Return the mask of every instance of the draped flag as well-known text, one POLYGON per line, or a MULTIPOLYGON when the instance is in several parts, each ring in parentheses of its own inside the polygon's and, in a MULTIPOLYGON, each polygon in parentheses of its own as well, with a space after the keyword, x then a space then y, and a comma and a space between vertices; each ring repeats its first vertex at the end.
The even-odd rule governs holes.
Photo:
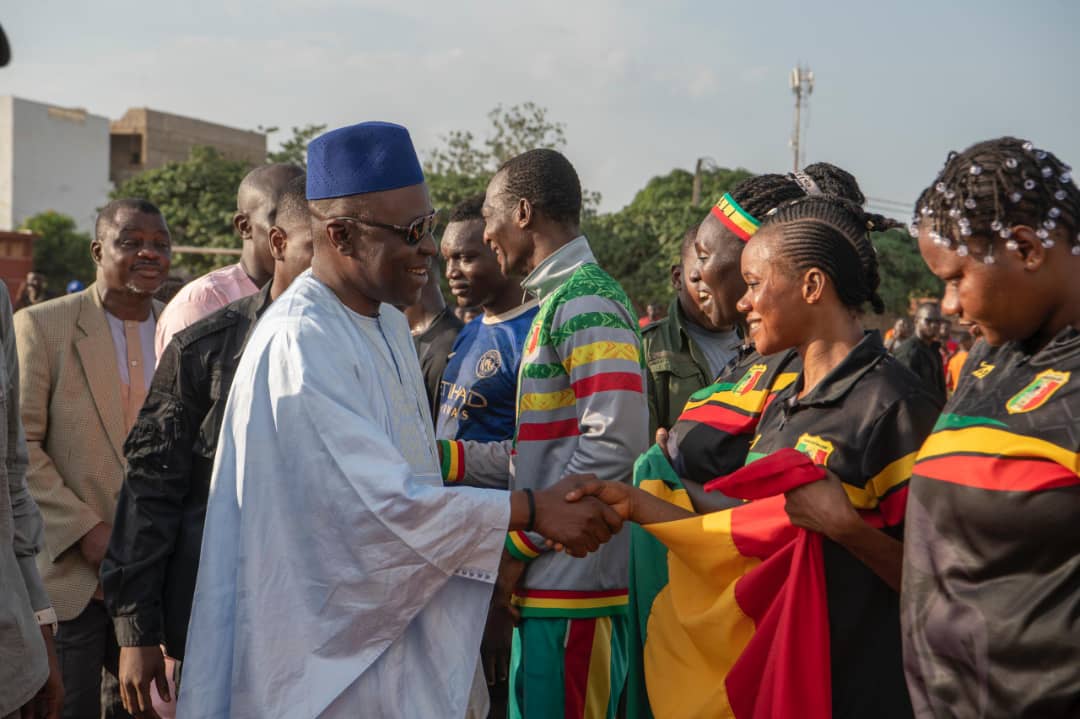
POLYGON ((668 583, 653 600, 645 641, 644 666, 651 710, 658 718, 731 717, 738 719, 771 719, 776 717, 831 718, 831 686, 828 612, 820 535, 792 526, 784 509, 783 493, 826 476, 824 470, 795 449, 785 448, 708 485, 730 497, 755 501, 735 508, 644 528, 668 548, 668 583))

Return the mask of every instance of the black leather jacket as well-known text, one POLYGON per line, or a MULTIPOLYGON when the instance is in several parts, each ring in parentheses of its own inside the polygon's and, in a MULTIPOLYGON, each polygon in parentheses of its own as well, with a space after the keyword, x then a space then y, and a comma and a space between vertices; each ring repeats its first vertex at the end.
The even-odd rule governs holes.
POLYGON ((182 660, 196 579, 207 500, 218 436, 231 383, 244 346, 254 324, 269 304, 269 284, 260 292, 230 304, 175 335, 159 360, 148 395, 124 448, 127 465, 108 550, 100 570, 107 609, 113 621, 120 646, 152 646, 164 643, 169 656, 182 660))

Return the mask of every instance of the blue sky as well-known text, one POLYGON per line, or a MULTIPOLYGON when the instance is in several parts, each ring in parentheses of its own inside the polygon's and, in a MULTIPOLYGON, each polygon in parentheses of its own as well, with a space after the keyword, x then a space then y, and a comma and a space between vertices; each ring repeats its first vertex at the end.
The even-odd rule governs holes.
POLYGON ((537 102, 567 126, 568 152, 587 186, 604 194, 603 209, 618 209, 651 177, 677 167, 691 168, 697 156, 760 172, 789 170, 793 97, 787 87, 788 71, 799 61, 810 65, 816 76, 805 137, 807 161, 830 160, 854 172, 869 196, 910 203, 938 171, 948 151, 1006 133, 1021 135, 1080 167, 1080 90, 1073 64, 1080 31, 1080 3, 1065 0, 928 2, 801 2, 782 0, 631 2, 599 0, 408 2, 401 0, 222 0, 167 3, 158 0, 36 1, 5 3, 0 19, 13 45, 14 63, 0 72, 0 91, 118 118, 127 107, 146 106, 247 128, 325 123, 332 127, 368 119, 392 120, 408 125, 421 152, 437 145, 442 134, 457 127, 484 134, 487 111, 498 103, 537 102))

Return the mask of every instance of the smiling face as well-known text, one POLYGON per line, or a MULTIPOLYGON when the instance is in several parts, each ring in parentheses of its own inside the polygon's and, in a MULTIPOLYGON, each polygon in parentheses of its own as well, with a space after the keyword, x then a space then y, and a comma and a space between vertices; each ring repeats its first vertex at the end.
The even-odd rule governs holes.
POLYGON ((746 315, 749 337, 759 353, 766 355, 798 346, 802 343, 810 322, 800 280, 778 256, 776 237, 779 230, 768 228, 760 231, 749 240, 741 258, 741 273, 747 289, 738 302, 738 309, 746 315))
MULTIPOLYGON (((330 233, 340 259, 334 258, 344 279, 353 290, 376 307, 380 302, 400 307, 416 304, 428 280, 431 260, 437 250, 430 232, 417 245, 407 245, 403 232, 347 221, 333 220, 321 223, 324 232, 330 233)), ((416 219, 432 213, 432 208, 426 184, 420 184, 397 189, 341 198, 333 206, 334 215, 403 226, 407 226, 416 219)))
POLYGON ((531 271, 530 260, 535 248, 528 234, 522 226, 522 220, 517 202, 506 194, 506 174, 503 172, 498 174, 490 181, 485 196, 482 212, 484 223, 483 241, 494 253, 504 276, 525 276, 531 271))
POLYGON ((446 266, 446 276, 452 293, 461 307, 485 306, 495 303, 510 281, 503 273, 496 255, 484 242, 485 224, 483 220, 469 220, 449 223, 443 235, 440 250, 446 266))
POLYGON ((705 321, 702 326, 714 331, 729 328, 739 323, 741 319, 736 305, 747 288, 740 273, 740 257, 743 253, 744 243, 736 237, 714 217, 710 215, 701 225, 692 246, 695 255, 693 264, 685 265, 683 277, 696 291, 697 297, 695 303, 705 321))
POLYGON ((153 295, 160 287, 167 277, 171 261, 171 238, 164 219, 160 214, 144 212, 136 209, 122 208, 115 213, 114 221, 103 226, 91 246, 92 257, 98 266, 101 280, 108 290, 126 292, 141 295, 153 295))

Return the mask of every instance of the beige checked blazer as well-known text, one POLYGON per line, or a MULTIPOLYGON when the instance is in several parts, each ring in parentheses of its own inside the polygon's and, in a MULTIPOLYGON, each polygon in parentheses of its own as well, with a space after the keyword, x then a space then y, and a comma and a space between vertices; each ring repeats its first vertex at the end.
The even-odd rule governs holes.
MULTIPOLYGON (((76 618, 86 607, 95 592, 99 581, 96 569, 82 557, 77 542, 100 521, 111 526, 124 471, 123 447, 125 432, 119 373, 113 340, 98 291, 93 284, 84 291, 25 308, 16 313, 14 319, 20 370, 20 405, 29 453, 27 483, 41 510, 45 526, 45 550, 38 555, 38 566, 60 621, 76 618)), ((157 317, 163 305, 154 301, 153 313, 157 317)))

